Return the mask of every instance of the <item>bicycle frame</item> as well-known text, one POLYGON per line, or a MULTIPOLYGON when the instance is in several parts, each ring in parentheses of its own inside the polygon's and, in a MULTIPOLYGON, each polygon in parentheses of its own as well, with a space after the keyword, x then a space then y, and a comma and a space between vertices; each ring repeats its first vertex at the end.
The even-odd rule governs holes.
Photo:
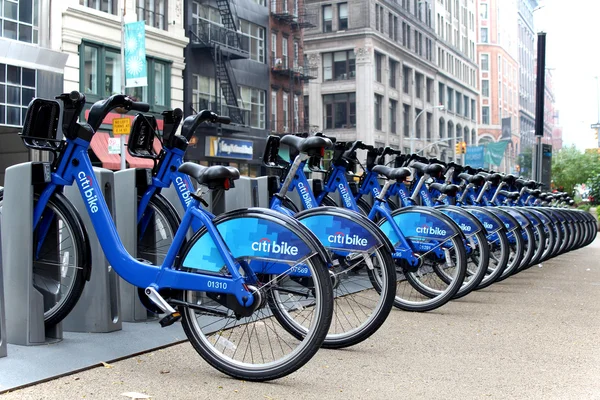
MULTIPOLYGON (((212 216, 199 207, 199 201, 192 198, 162 265, 158 266, 150 265, 135 259, 127 252, 120 239, 107 205, 102 195, 102 191, 95 179, 92 165, 87 153, 89 142, 79 138, 74 140, 67 140, 66 146, 56 171, 52 173, 51 182, 44 188, 34 209, 34 231, 38 225, 49 199, 55 191, 62 191, 62 187, 77 184, 99 241, 110 264, 123 279, 135 286, 143 288, 151 287, 158 291, 163 288, 215 292, 234 295, 240 304, 251 305, 254 298, 244 285, 245 279, 241 276, 238 265, 232 256, 217 229, 212 223, 212 216), (229 271, 231 278, 219 276, 204 275, 175 270, 174 264, 187 232, 193 221, 205 227, 220 255, 229 271)), ((50 227, 40 225, 40 234, 45 235, 50 227)))

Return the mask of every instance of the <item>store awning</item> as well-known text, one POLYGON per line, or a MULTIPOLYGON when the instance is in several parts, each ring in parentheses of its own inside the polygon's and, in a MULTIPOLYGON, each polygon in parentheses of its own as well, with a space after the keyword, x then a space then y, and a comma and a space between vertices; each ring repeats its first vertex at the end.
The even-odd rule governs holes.
MULTIPOLYGON (((97 132, 93 137, 91 144, 91 148, 95 155, 102 163, 102 167, 111 170, 120 170, 121 157, 122 156, 108 153, 108 140, 111 136, 105 132, 97 132)), ((126 151, 126 161, 129 168, 151 168, 155 165, 152 160, 133 157, 126 151)), ((155 138, 153 147, 158 155, 161 149, 161 145, 159 140, 155 138)), ((129 136, 125 136, 126 143, 129 136)))

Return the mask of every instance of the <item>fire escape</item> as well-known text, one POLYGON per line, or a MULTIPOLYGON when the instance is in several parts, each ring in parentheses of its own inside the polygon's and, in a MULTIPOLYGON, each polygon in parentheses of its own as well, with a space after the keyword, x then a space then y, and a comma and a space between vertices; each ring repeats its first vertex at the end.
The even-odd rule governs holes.
MULTIPOLYGON (((294 94, 297 90, 302 91, 303 84, 311 79, 316 79, 316 68, 309 68, 306 56, 300 61, 300 53, 303 45, 299 44, 297 49, 292 50, 292 57, 282 54, 282 56, 271 60, 271 70, 273 74, 288 79, 289 91, 294 94)), ((270 0, 270 9, 271 17, 280 23, 285 24, 290 26, 292 33, 296 33, 303 29, 317 26, 313 22, 316 16, 308 13, 303 5, 299 4, 303 0, 270 0)), ((308 122, 308 116, 304 116, 305 123, 297 121, 297 125, 292 122, 292 131, 288 133, 297 133, 310 130, 308 122)), ((300 111, 294 109, 293 96, 290 96, 288 107, 294 114, 300 111)))
POLYGON ((199 108, 210 108, 219 113, 230 117, 233 124, 244 125, 249 124, 249 112, 240 106, 241 101, 238 97, 238 87, 235 75, 231 64, 232 60, 249 59, 249 51, 243 47, 241 35, 238 30, 236 9, 233 0, 217 0, 216 2, 221 20, 221 25, 208 20, 200 19, 193 25, 190 31, 190 37, 193 48, 209 49, 215 66, 215 77, 221 89, 222 97, 216 96, 216 103, 203 105, 199 108), (224 99, 225 105, 221 104, 224 99))

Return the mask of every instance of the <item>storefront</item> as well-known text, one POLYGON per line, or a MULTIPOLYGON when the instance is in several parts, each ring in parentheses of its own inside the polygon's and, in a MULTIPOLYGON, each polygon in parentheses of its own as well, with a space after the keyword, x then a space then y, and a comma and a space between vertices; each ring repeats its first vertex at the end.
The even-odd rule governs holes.
POLYGON ((232 166, 239 169, 241 175, 253 177, 260 176, 264 171, 262 164, 262 156, 266 142, 265 138, 236 135, 218 136, 216 130, 205 132, 198 132, 190 141, 190 145, 186 153, 186 160, 193 161, 205 166, 220 165, 232 166))

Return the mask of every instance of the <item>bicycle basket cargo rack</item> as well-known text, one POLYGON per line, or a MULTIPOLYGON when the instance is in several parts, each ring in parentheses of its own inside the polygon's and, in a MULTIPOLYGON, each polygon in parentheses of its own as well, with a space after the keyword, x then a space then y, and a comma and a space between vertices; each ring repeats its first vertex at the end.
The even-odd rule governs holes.
POLYGON ((57 161, 57 153, 61 152, 66 143, 63 139, 62 128, 59 136, 59 131, 61 115, 61 107, 58 101, 36 98, 29 103, 22 130, 19 134, 25 146, 34 150, 48 151, 54 154, 54 159, 53 163, 57 161))

